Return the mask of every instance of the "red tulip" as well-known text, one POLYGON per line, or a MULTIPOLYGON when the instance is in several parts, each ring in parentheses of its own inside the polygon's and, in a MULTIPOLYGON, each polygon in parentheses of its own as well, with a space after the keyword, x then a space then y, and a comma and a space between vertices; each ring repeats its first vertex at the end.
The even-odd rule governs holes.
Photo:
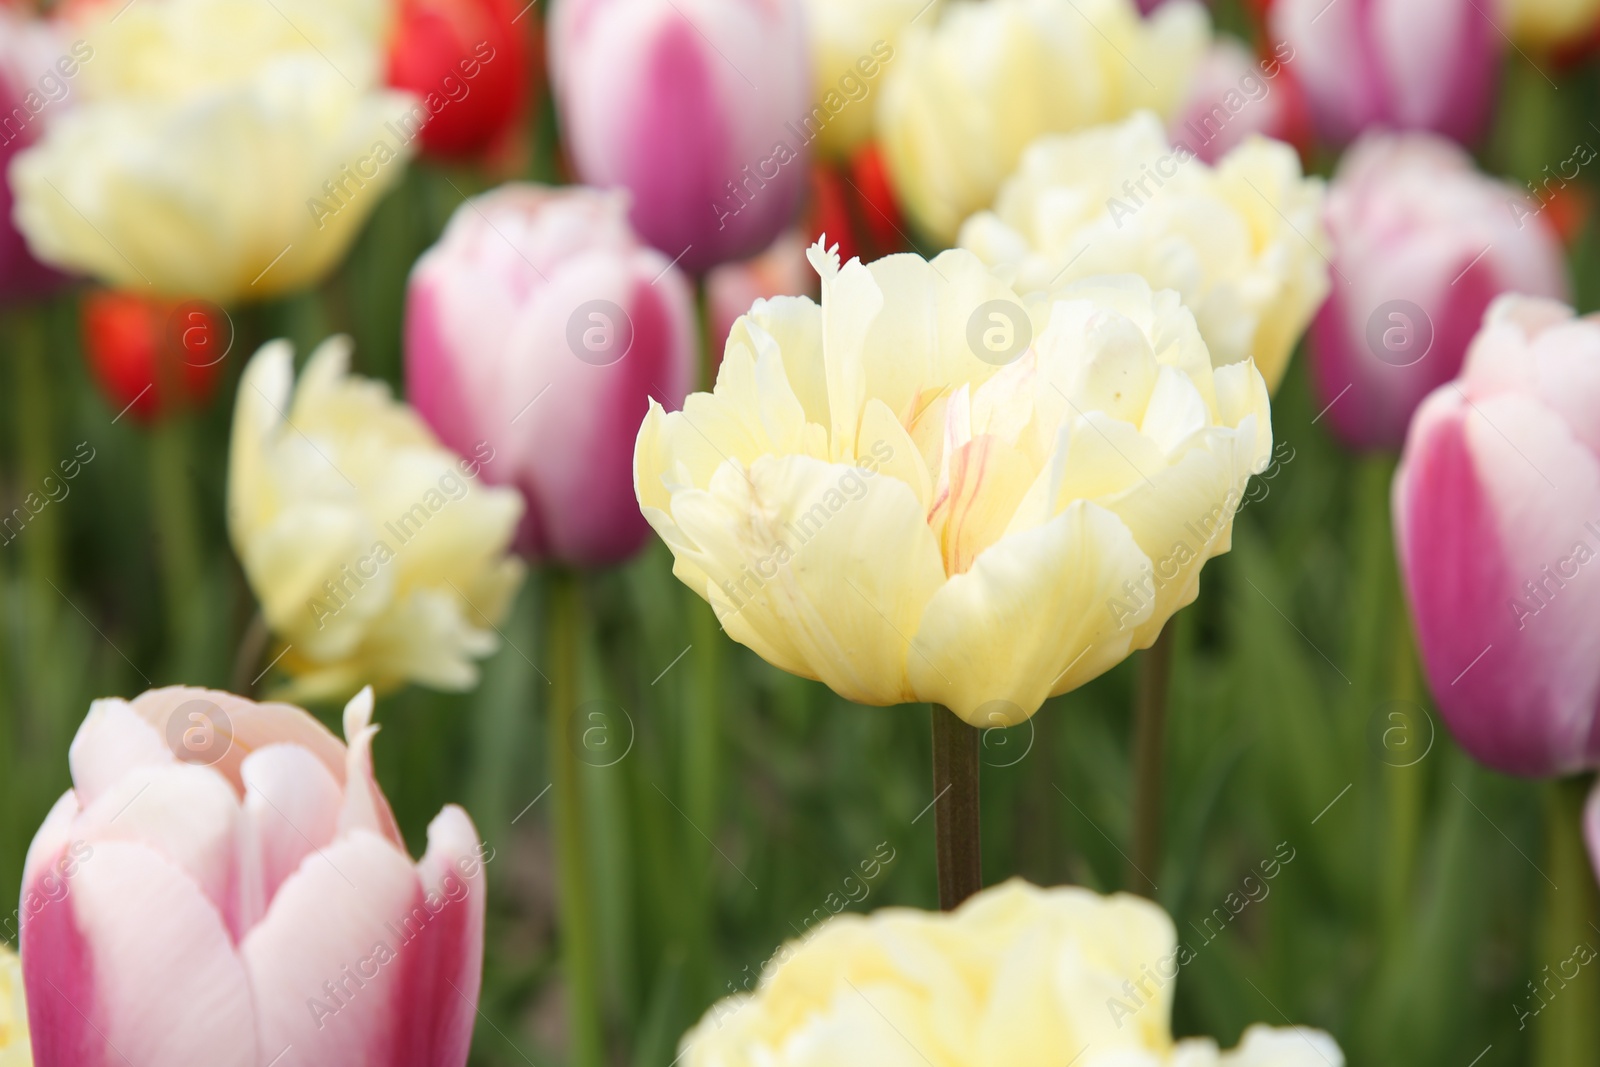
POLYGON ((481 155, 503 144, 523 115, 530 79, 530 6, 514 0, 400 0, 396 34, 390 51, 388 81, 392 86, 416 93, 431 116, 420 131, 423 150, 441 157, 455 158, 481 155))
POLYGON ((86 296, 82 308, 85 353, 92 373, 110 405, 119 411, 130 409, 136 418, 146 423, 180 408, 202 405, 210 399, 232 340, 232 323, 220 308, 202 301, 177 302, 151 299, 131 293, 106 290, 86 296))

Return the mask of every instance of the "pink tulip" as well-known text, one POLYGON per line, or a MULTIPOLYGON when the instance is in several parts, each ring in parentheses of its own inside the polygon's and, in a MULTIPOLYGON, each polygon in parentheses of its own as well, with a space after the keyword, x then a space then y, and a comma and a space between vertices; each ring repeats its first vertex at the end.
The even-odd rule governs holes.
POLYGON ((1469 343, 1493 297, 1509 290, 1564 300, 1567 291, 1561 247, 1545 216, 1530 213, 1525 195, 1474 170, 1470 157, 1453 143, 1429 134, 1368 134, 1348 151, 1329 190, 1325 218, 1333 249, 1334 276, 1330 294, 1311 330, 1312 377, 1329 425, 1340 438, 1355 448, 1394 449, 1402 443, 1413 410, 1431 390, 1456 376, 1469 343))
POLYGON ((1459 742, 1477 759, 1500 770, 1523 775, 1559 775, 1600 764, 1600 432, 1600 317, 1573 318, 1571 310, 1553 301, 1506 295, 1495 301, 1470 349, 1463 377, 1434 391, 1419 407, 1392 490, 1398 554, 1427 677, 1440 710, 1459 742))
POLYGON ((65 282, 65 276, 37 262, 12 220, 13 195, 6 173, 12 159, 41 135, 44 128, 72 104, 82 63, 93 58, 93 48, 85 41, 72 41, 55 21, 31 18, 7 6, 0 6, 0 300, 25 299, 41 295, 65 282))
POLYGON ((784 233, 767 249, 758 256, 743 262, 725 264, 713 269, 705 278, 708 325, 712 333, 713 351, 719 357, 736 320, 748 312, 757 300, 781 296, 817 296, 817 275, 805 257, 809 243, 801 230, 794 229, 784 233))
POLYGON ((1172 142, 1188 148, 1207 164, 1214 164, 1252 134, 1300 144, 1303 108, 1299 89, 1289 74, 1285 59, 1293 56, 1287 45, 1278 44, 1278 53, 1259 60, 1234 38, 1218 37, 1202 60, 1191 81, 1188 96, 1169 123, 1172 142))
POLYGON ((1499 4, 1485 0, 1276 0, 1268 16, 1273 36, 1288 43, 1296 54, 1292 69, 1308 94, 1317 131, 1328 141, 1341 145, 1372 125, 1434 131, 1467 144, 1485 129, 1493 99, 1503 37, 1492 20, 1499 4))
POLYGON ((408 288, 405 344, 409 399, 446 444, 463 454, 489 455, 480 476, 521 490, 528 501, 518 542, 524 553, 576 565, 604 565, 632 556, 649 533, 633 492, 632 449, 651 396, 676 409, 692 387, 698 343, 690 285, 664 255, 640 244, 627 225, 627 195, 578 187, 508 185, 475 198, 457 210, 440 241, 416 262, 408 288))
POLYGON ((352 1067, 458 1067, 466 1063, 480 982, 485 896, 482 850, 466 813, 447 806, 428 828, 428 853, 413 866, 371 768, 371 690, 353 698, 343 714, 348 747, 300 708, 174 686, 148 692, 133 700, 96 700, 69 750, 73 787, 56 803, 27 853, 22 896, 21 950, 35 1067, 121 1067, 141 1065, 352 1067))
MULTIPOLYGON (((831 116, 811 106, 811 69, 801 0, 561 0, 550 14, 548 42, 552 80, 571 162, 582 181, 598 187, 623 186, 633 194, 631 222, 644 239, 694 273, 760 252, 794 219, 806 185, 808 146, 831 116)), ((845 107, 868 108, 876 101, 839 98, 845 107)))

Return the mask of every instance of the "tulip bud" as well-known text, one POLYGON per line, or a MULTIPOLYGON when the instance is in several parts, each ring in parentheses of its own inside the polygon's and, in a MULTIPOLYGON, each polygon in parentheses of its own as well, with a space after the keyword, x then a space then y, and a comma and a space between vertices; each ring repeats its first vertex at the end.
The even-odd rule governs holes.
POLYGON ((622 186, 632 193, 631 222, 639 236, 693 273, 760 252, 793 220, 805 187, 808 147, 834 119, 827 110, 811 107, 812 75, 801 0, 560 0, 550 14, 549 53, 553 85, 573 166, 583 182, 600 187, 622 186))
POLYGON ((524 553, 576 565, 605 565, 625 559, 640 547, 648 531, 634 498, 631 458, 633 443, 652 396, 676 408, 692 386, 698 345, 690 285, 665 255, 641 245, 628 227, 626 195, 577 187, 555 189, 507 184, 459 207, 438 244, 422 255, 413 270, 407 294, 405 349, 409 397, 442 439, 460 451, 485 442, 496 457, 481 468, 486 481, 518 487, 528 503, 517 544, 524 553))
POLYGON ((1333 431, 1352 448, 1395 449, 1402 443, 1411 414, 1428 391, 1456 376, 1468 345, 1493 297, 1508 290, 1559 299, 1567 292, 1561 248, 1538 203, 1519 190, 1478 173, 1466 153, 1447 140, 1424 134, 1369 134, 1347 152, 1328 194, 1325 219, 1333 247, 1334 285, 1312 326, 1312 378, 1333 431))
POLYGON ((21 897, 22 963, 37 1067, 97 1064, 172 1064, 255 1067, 292 1048, 292 1062, 310 1067, 413 1063, 458 1067, 466 1064, 481 976, 487 855, 468 816, 451 804, 429 824, 427 853, 413 865, 372 769, 372 693, 365 690, 344 708, 344 743, 300 707, 253 702, 227 693, 177 686, 94 702, 69 751, 72 786, 53 807, 28 850, 21 897))
POLYGON ((1372 125, 1433 131, 1465 143, 1475 140, 1485 129, 1492 104, 1503 38, 1493 19, 1496 5, 1478 0, 1374 0, 1358 3, 1330 3, 1326 0, 1276 0, 1268 14, 1272 35, 1292 48, 1294 73, 1307 93, 1318 134, 1331 143, 1344 144, 1372 125))
POLYGON ((1600 545, 1600 318, 1573 318, 1571 310, 1553 301, 1510 295, 1495 300, 1471 346, 1462 377, 1434 391, 1416 411, 1394 485, 1394 519, 1399 561, 1430 687, 1444 719, 1467 752, 1495 769, 1522 775, 1561 775, 1600 763, 1600 545))
POLYGON ((126 292, 98 291, 86 296, 81 309, 85 352, 93 376, 114 411, 129 410, 136 419, 147 423, 182 408, 204 405, 211 396, 233 340, 231 319, 220 309, 200 301, 179 302, 152 299, 126 292))
POLYGON ((37 139, 47 124, 70 105, 73 96, 71 79, 61 73, 70 67, 76 73, 77 63, 71 54, 72 44, 54 22, 28 18, 9 7, 0 6, 0 300, 25 299, 45 293, 65 280, 62 274, 38 262, 12 219, 13 191, 5 175, 13 157, 37 139))
POLYGON ((417 94, 430 116, 421 128, 421 146, 431 154, 447 158, 473 156, 487 152, 504 140, 522 116, 530 78, 529 23, 516 0, 402 0, 398 8, 396 34, 390 46, 388 84, 417 94))
POLYGON ((1169 124, 1172 143, 1186 147, 1206 163, 1215 163, 1253 134, 1289 142, 1304 153, 1310 142, 1309 118, 1303 94, 1281 56, 1289 51, 1280 43, 1278 51, 1258 59, 1234 39, 1218 37, 1200 63, 1187 98, 1169 124))

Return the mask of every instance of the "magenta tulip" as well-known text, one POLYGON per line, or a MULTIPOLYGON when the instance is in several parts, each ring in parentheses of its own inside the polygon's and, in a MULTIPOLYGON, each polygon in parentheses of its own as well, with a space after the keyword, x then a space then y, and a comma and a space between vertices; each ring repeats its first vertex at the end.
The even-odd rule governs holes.
POLYGON ((94 703, 69 750, 73 787, 54 806, 27 853, 21 907, 21 952, 35 1067, 122 1067, 126 1065, 456 1067, 466 1063, 479 988, 483 942, 486 855, 465 812, 448 806, 429 825, 427 854, 413 866, 371 767, 371 690, 353 698, 343 717, 348 747, 303 710, 200 689, 174 687, 94 703))
POLYGON ((1494 97, 1503 36, 1492 19, 1500 5, 1484 0, 1276 0, 1270 11, 1271 32, 1294 49, 1293 71, 1307 93, 1317 131, 1326 140, 1340 145, 1373 126, 1434 131, 1464 143, 1474 141, 1485 129, 1494 97))
MULTIPOLYGON (((622 186, 633 194, 631 222, 645 240, 694 273, 760 252, 794 219, 806 186, 808 146, 831 117, 825 109, 812 110, 811 68, 801 0, 560 0, 551 12, 548 35, 551 74, 568 152, 580 180, 598 187, 622 186)), ((869 108, 875 101, 835 95, 844 107, 869 108)))
POLYGON ((1470 350, 1463 377, 1434 391, 1416 412, 1393 489, 1398 555, 1430 688, 1456 739, 1477 759, 1497 769, 1521 775, 1554 775, 1600 764, 1600 380, 1600 318, 1576 318, 1562 303, 1507 295, 1494 302, 1470 350))
POLYGON ((479 474, 491 483, 517 486, 528 500, 518 545, 528 555, 581 566, 615 563, 637 552, 649 532, 633 493, 633 447, 651 396, 676 409, 692 387, 698 343, 690 284, 663 254, 641 244, 626 224, 627 195, 578 187, 508 185, 476 198, 458 208, 442 237, 414 266, 407 295, 405 346, 409 399, 444 442, 462 454, 489 455, 479 474))
POLYGON ((31 18, 9 7, 0 6, 0 300, 25 299, 42 295, 67 280, 64 275, 36 261, 12 219, 13 195, 6 174, 12 159, 41 135, 45 126, 71 106, 82 57, 94 55, 87 42, 72 42, 55 22, 31 18))
POLYGON ((1352 448, 1398 449, 1416 405, 1433 389, 1456 376, 1469 343, 1493 297, 1510 290, 1563 300, 1567 291, 1561 247, 1545 216, 1529 211, 1527 198, 1510 186, 1478 173, 1466 153, 1453 143, 1428 134, 1368 134, 1348 151, 1330 188, 1324 213, 1335 267, 1331 292, 1311 328, 1312 379, 1332 430, 1352 448))

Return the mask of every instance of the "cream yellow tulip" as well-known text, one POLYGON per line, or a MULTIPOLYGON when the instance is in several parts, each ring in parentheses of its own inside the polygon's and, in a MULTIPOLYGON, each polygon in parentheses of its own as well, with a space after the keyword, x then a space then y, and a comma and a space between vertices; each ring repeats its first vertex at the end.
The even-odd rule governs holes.
POLYGON ((39 259, 125 288, 228 302, 266 298, 312 284, 341 260, 366 218, 405 167, 420 121, 413 97, 381 87, 386 7, 368 0, 289 0, 269 5, 250 0, 166 0, 136 5, 89 4, 81 31, 93 46, 93 57, 82 64, 82 99, 11 166, 17 222, 39 259))
POLYGON ((925 14, 902 35, 896 58, 887 67, 877 113, 878 133, 897 198, 917 227, 948 243, 965 217, 990 206, 1003 180, 1012 173, 1026 146, 1041 134, 1068 131, 1121 118, 1146 107, 1168 118, 1181 105, 1210 37, 1207 15, 1193 0, 1172 0, 1143 20, 1132 0, 986 0, 948 5, 936 25, 925 14))
POLYGON ((1252 358, 1272 390, 1280 383, 1291 353, 1329 289, 1329 240, 1321 222, 1324 182, 1303 176, 1295 150, 1280 142, 1254 136, 1227 154, 1213 169, 1184 147, 1172 147, 1158 117, 1144 111, 1120 123, 1038 138, 1024 153, 1017 171, 1002 187, 993 209, 973 216, 963 224, 958 242, 989 263, 1005 265, 1020 290, 1033 291, 1092 275, 1126 271, 1142 274, 1154 287, 1175 289, 1194 313, 1215 365, 1252 358))
POLYGON ((806 0, 807 30, 811 45, 815 105, 828 120, 820 125, 816 145, 818 154, 843 159, 873 136, 873 115, 886 70, 898 60, 897 42, 914 19, 932 24, 938 16, 938 0, 806 0))
POLYGON ((1019 296, 969 252, 953 249, 930 262, 910 254, 843 266, 819 244, 809 254, 821 277, 821 305, 797 296, 760 301, 732 328, 713 393, 693 393, 678 413, 651 404, 635 449, 635 488, 645 516, 673 552, 677 576, 711 603, 728 634, 782 669, 824 682, 847 699, 874 706, 919 700, 943 703, 974 726, 1009 725, 1032 715, 1047 696, 1070 690, 1152 643, 1170 614, 1195 598, 1203 561, 1229 548, 1232 516, 1251 470, 1264 464, 1272 446, 1268 392, 1249 361, 1215 368, 1188 309, 1132 274, 1085 280, 1048 295, 1019 296))
POLYGON ((0 944, 0 1067, 31 1067, 33 1063, 22 973, 19 958, 9 949, 0 944))
POLYGON ((1600 0, 1504 0, 1510 35, 1517 41, 1542 49, 1575 43, 1592 34, 1600 27, 1600 0))
POLYGON ((1172 921, 1158 905, 1128 894, 1104 896, 1076 887, 1041 889, 1014 879, 975 895, 953 913, 927 913, 905 908, 885 908, 868 917, 840 913, 779 950, 763 968, 757 988, 719 1001, 680 1043, 685 1067, 1058 1067, 1070 1061, 1075 1067, 1342 1067, 1343 1055, 1328 1034, 1305 1028, 1249 1027, 1237 1049, 1223 1053, 1206 1037, 1173 1041, 1170 1022, 1173 991, 1180 972, 1198 950, 1178 941, 1172 921))
POLYGON ((475 476, 495 455, 485 444, 463 460, 441 446, 414 411, 391 397, 386 385, 348 375, 349 341, 338 336, 317 347, 295 386, 291 348, 284 340, 268 343, 253 357, 241 376, 233 426, 228 493, 228 522, 233 543, 269 628, 288 649, 277 664, 292 676, 285 699, 346 697, 367 683, 383 687, 413 681, 439 689, 466 689, 477 683, 476 660, 496 648, 495 628, 523 579, 523 563, 506 555, 524 507, 516 491, 484 485, 475 476))

